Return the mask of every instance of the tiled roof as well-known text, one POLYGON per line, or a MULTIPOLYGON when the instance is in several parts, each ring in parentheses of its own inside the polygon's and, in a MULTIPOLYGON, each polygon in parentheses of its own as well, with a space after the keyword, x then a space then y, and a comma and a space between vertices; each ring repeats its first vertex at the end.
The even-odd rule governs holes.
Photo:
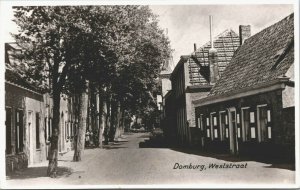
POLYGON ((291 15, 258 33, 246 40, 244 44, 237 50, 234 56, 222 75, 210 92, 209 96, 224 94, 229 94, 245 88, 251 88, 276 79, 283 76, 294 62, 294 16, 292 13, 291 15))
MULTIPOLYGON (((228 29, 223 32, 214 38, 214 47, 218 52, 218 63, 220 75, 222 74, 225 68, 228 64, 232 58, 235 51, 236 51, 240 44, 239 37, 233 30, 229 29, 228 29)), ((209 84, 208 79, 207 77, 199 72, 200 68, 200 67, 191 57, 189 60, 188 58, 189 66, 189 73, 190 81, 191 85, 207 85, 209 84)), ((194 52, 193 53, 197 59, 201 66, 208 66, 208 52, 211 47, 210 42, 208 42, 194 52)))
POLYGON ((21 86, 22 87, 35 92, 40 93, 41 91, 42 90, 38 87, 32 84, 25 79, 24 74, 22 71, 22 65, 20 61, 15 57, 15 54, 21 52, 21 49, 14 43, 6 43, 5 46, 5 80, 6 82, 21 86))

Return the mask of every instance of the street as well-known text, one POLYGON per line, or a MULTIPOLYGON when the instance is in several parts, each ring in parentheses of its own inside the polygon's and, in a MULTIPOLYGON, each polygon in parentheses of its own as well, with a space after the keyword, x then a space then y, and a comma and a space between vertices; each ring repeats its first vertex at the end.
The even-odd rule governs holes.
POLYGON ((215 158, 184 153, 166 148, 139 148, 139 142, 143 142, 150 135, 147 133, 126 133, 120 141, 120 142, 112 144, 103 148, 86 149, 83 158, 81 162, 72 162, 73 150, 67 153, 59 158, 59 169, 57 178, 52 178, 46 177, 47 162, 40 163, 19 172, 11 176, 7 176, 6 184, 11 188, 22 187, 34 187, 39 188, 46 184, 48 188, 52 188, 58 185, 113 185, 172 184, 209 184, 231 183, 266 184, 283 183, 287 184, 294 183, 295 171, 284 169, 275 168, 268 164, 252 161, 230 162, 215 158), (241 165, 246 165, 246 168, 236 168, 236 166, 232 168, 209 168, 212 164, 224 166, 230 164, 241 165), (183 165, 199 165, 194 168, 191 166, 184 167, 183 165))

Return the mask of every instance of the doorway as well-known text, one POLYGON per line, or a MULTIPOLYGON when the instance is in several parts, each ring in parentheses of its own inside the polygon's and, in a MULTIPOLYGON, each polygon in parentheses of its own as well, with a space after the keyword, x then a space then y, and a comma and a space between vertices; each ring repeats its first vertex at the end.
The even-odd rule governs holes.
POLYGON ((28 164, 29 166, 33 164, 34 160, 33 156, 34 152, 33 143, 33 137, 32 132, 33 134, 32 127, 33 123, 31 122, 33 121, 32 116, 33 111, 32 113, 32 111, 28 111, 27 114, 27 119, 28 117, 27 123, 27 127, 28 133, 27 131, 28 136, 29 154, 28 164))
POLYGON ((229 108, 228 110, 229 122, 229 126, 230 148, 230 153, 233 154, 238 154, 239 147, 238 144, 237 130, 236 117, 236 108, 229 108))

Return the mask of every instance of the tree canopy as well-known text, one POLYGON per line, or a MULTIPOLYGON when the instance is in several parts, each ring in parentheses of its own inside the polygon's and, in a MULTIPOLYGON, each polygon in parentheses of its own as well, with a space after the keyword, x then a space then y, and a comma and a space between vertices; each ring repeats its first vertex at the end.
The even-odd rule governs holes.
POLYGON ((102 87, 113 87, 109 90, 118 98, 128 102, 128 106, 143 101, 143 99, 152 99, 151 94, 155 85, 155 80, 158 76, 161 65, 170 54, 169 43, 167 38, 158 26, 157 16, 152 13, 148 6, 123 5, 125 6, 57 6, 35 7, 15 7, 15 21, 18 25, 20 30, 19 33, 14 35, 18 44, 22 46, 25 51, 26 65, 27 63, 28 78, 32 78, 40 82, 50 90, 54 87, 47 86, 47 79, 56 84, 56 88, 62 88, 66 94, 70 88, 76 86, 79 88, 83 86, 76 84, 83 78, 92 81, 98 84, 102 87))

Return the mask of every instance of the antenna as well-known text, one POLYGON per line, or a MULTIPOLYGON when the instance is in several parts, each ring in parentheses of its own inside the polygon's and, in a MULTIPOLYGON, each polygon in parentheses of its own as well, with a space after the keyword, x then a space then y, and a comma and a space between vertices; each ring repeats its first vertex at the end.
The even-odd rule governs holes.
POLYGON ((210 36, 211 48, 213 48, 213 38, 212 40, 213 32, 213 18, 210 14, 209 18, 210 28, 210 36))

